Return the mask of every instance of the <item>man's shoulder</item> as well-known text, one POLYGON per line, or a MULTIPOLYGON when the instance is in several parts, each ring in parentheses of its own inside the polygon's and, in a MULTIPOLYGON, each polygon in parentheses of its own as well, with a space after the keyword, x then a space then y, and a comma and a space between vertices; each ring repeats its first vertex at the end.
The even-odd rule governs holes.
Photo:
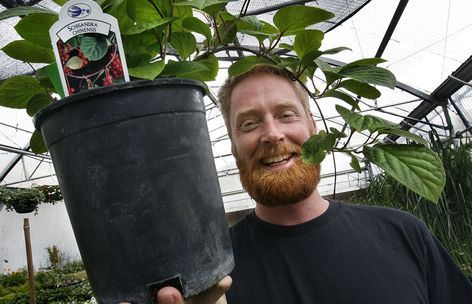
POLYGON ((373 205, 365 205, 346 202, 335 202, 340 204, 340 215, 350 220, 354 220, 374 222, 400 227, 410 228, 414 228, 419 230, 423 230, 427 229, 423 221, 422 221, 414 215, 408 212, 403 210, 373 205))

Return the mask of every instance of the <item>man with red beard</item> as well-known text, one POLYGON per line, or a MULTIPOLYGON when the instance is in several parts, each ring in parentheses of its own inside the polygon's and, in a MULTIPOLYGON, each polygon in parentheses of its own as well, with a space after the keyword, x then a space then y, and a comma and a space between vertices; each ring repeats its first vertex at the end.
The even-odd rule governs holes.
MULTIPOLYGON (((307 94, 297 82, 293 81, 290 74, 273 66, 260 65, 243 75, 227 80, 220 90, 219 99, 243 186, 256 202, 255 211, 231 228, 235 262, 235 270, 215 287, 185 303, 214 303, 225 292, 229 304, 289 304, 296 303, 349 304, 353 303, 392 304, 440 303, 447 304, 472 303, 472 285, 454 263, 448 254, 421 221, 406 212, 384 208, 360 206, 323 199, 316 188, 320 178, 320 167, 304 164, 300 158, 302 144, 317 131, 310 111, 307 94)), ((184 303, 180 294, 174 288, 164 288, 159 293, 159 304, 184 303)), ((223 296, 217 303, 226 303, 223 296)))

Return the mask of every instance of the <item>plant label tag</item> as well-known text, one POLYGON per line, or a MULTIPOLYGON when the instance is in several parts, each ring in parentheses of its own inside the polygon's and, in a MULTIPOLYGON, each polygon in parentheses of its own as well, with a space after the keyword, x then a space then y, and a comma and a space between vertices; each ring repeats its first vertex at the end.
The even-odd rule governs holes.
POLYGON ((51 27, 49 31, 63 90, 65 96, 71 95, 91 89, 129 81, 128 72, 121 37, 117 20, 113 16, 103 13, 102 9, 96 2, 89 0, 73 0, 65 3, 59 14, 59 20, 51 27))

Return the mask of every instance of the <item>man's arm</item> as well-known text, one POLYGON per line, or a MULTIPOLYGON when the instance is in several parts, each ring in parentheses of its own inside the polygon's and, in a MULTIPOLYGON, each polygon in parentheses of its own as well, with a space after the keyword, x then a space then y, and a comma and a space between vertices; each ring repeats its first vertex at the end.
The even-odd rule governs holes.
POLYGON ((159 304, 227 304, 226 299, 224 295, 226 291, 230 288, 232 281, 231 277, 227 276, 219 282, 219 283, 207 290, 197 295, 185 300, 177 289, 173 287, 165 287, 159 290, 157 296, 159 304))

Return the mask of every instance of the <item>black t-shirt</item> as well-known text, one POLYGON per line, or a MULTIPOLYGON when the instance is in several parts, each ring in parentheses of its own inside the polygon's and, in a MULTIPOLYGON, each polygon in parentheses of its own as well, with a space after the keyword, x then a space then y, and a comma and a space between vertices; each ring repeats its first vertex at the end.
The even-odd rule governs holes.
POLYGON ((292 226, 282 226, 266 223, 252 213, 231 228, 231 232, 235 257, 235 268, 232 273, 233 283, 227 294, 228 304, 319 304, 413 304, 426 303, 449 304, 472 304, 472 285, 466 277, 455 265, 446 251, 421 221, 408 213, 392 209, 354 205, 331 201, 328 210, 320 216, 303 224, 292 226))

